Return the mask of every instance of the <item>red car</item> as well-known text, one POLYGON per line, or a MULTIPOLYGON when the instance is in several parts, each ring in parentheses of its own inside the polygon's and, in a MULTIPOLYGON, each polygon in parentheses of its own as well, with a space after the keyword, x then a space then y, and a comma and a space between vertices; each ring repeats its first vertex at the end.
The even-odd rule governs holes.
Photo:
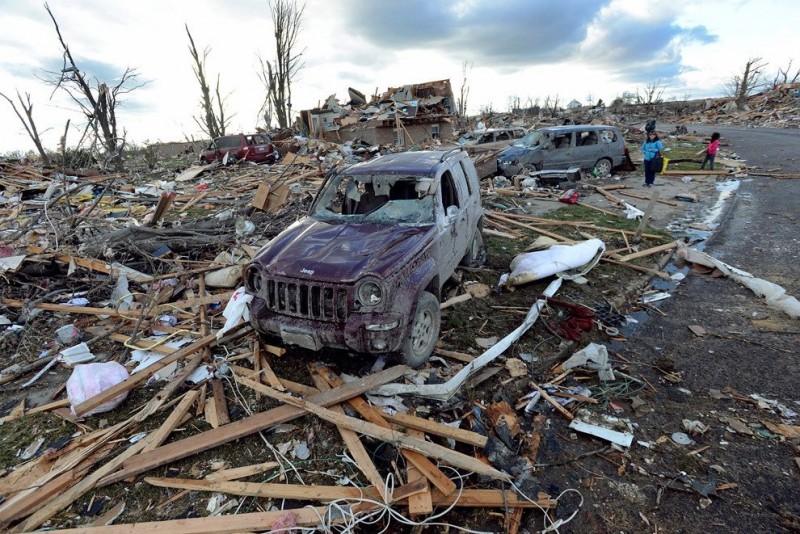
POLYGON ((244 160, 271 164, 277 162, 278 154, 268 136, 264 134, 237 134, 220 137, 213 140, 207 148, 201 153, 200 158, 201 163, 206 164, 218 160, 222 160, 228 153, 228 158, 237 161, 244 160))

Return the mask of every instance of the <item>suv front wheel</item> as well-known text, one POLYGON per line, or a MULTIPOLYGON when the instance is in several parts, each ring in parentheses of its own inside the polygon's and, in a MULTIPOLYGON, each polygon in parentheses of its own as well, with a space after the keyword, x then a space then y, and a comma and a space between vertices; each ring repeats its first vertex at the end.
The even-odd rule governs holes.
POLYGON ((402 359, 409 367, 418 368, 424 364, 433 352, 439 334, 441 321, 440 304, 436 297, 428 292, 423 292, 417 304, 416 312, 410 324, 409 332, 402 349, 402 359))

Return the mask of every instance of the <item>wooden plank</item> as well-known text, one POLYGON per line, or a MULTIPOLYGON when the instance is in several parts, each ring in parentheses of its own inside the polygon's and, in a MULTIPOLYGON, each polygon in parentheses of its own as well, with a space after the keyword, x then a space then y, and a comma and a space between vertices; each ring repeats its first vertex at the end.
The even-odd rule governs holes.
POLYGON ((230 419, 223 384, 219 379, 215 378, 210 381, 214 403, 212 403, 214 410, 216 413, 216 418, 219 426, 225 425, 230 423, 230 419))
POLYGON ((272 369, 266 356, 262 354, 261 357, 261 370, 269 386, 279 391, 286 391, 286 389, 279 378, 277 376, 272 369))
POLYGON ((508 534, 518 534, 520 529, 522 520, 523 508, 515 508, 512 513, 508 515, 508 522, 507 520, 506 530, 508 534))
MULTIPOLYGON (((433 511, 433 503, 429 485, 425 475, 412 464, 407 467, 407 475, 409 483, 421 480, 425 482, 425 491, 409 496, 408 500, 409 514, 413 516, 421 514, 424 515, 430 515, 433 511)), ((424 439, 424 433, 418 430, 410 429, 409 435, 418 439, 424 439)))
MULTIPOLYGON (((261 360, 260 341, 258 338, 253 341, 253 353, 252 358, 254 375, 257 377, 260 376, 261 366, 261 360)), ((261 400, 262 396, 259 392, 255 392, 255 399, 257 402, 261 400)))
POLYGON ((555 408, 570 421, 574 419, 574 416, 560 404, 543 389, 535 383, 532 383, 533 387, 539 392, 542 397, 555 408))
POLYGON ((602 187, 594 185, 589 184, 590 186, 596 188, 594 189, 600 193, 609 200, 621 206, 625 204, 623 200, 616 196, 610 193, 602 187))
POLYGON ((466 489, 448 496, 441 495, 437 490, 433 490, 433 503, 438 506, 449 506, 454 504, 458 507, 481 508, 503 508, 507 507, 514 508, 539 508, 548 509, 557 507, 557 501, 548 497, 540 497, 531 501, 519 496, 515 492, 489 489, 466 489))
POLYGON ((203 383, 200 389, 200 393, 198 398, 197 407, 195 411, 195 415, 199 416, 205 413, 205 408, 207 393, 207 383, 203 383))
POLYGON ((629 261, 635 259, 651 255, 660 252, 677 248, 678 244, 677 242, 672 242, 670 243, 664 244, 624 256, 619 258, 618 261, 624 263, 629 261))
POLYGON ((658 191, 654 191, 652 195, 634 235, 634 241, 639 242, 641 238, 642 233, 646 227, 653 212, 656 204, 658 200, 659 195, 658 191))
MULTIPOLYGON (((359 437, 354 431, 338 427, 339 432, 347 448, 361 471, 370 483, 379 491, 380 498, 383 502, 390 503, 391 499, 386 488, 383 478, 375 466, 367 450, 361 442, 359 437)), ((312 373, 312 379, 317 387, 321 391, 329 391, 331 387, 320 374, 312 373)), ((334 412, 342 415, 346 414, 342 407, 337 404, 328 408, 334 412)))
MULTIPOLYGON (((413 451, 401 449, 401 453, 406 460, 416 468, 436 487, 445 495, 449 495, 456 491, 457 485, 451 480, 434 464, 425 456, 413 451)), ((372 423, 387 429, 392 429, 391 425, 384 417, 384 413, 370 405, 362 398, 357 396, 348 400, 347 404, 357 411, 361 416, 372 423)), ((344 381, 328 368, 317 364, 312 367, 317 369, 330 385, 337 387, 344 385, 344 381)))
POLYGON ((273 461, 269 461, 267 462, 228 469, 217 471, 206 476, 205 479, 211 481, 228 481, 255 475, 280 467, 280 463, 273 461))
POLYGON ((134 417, 134 421, 142 422, 148 417, 160 409, 172 396, 175 391, 182 385, 185 380, 199 365, 202 358, 202 354, 197 354, 181 369, 179 373, 156 394, 151 399, 134 417))
POLYGON ((156 226, 159 221, 166 211, 169 208, 176 196, 176 192, 162 193, 152 217, 146 225, 151 227, 156 226))
POLYGON ((90 524, 91 527, 95 527, 108 526, 122 514, 125 509, 126 504, 125 501, 121 501, 116 505, 100 517, 90 524))
POLYGON ((60 511, 70 505, 86 493, 94 488, 100 479, 116 470, 124 461, 140 452, 148 443, 152 437, 148 436, 134 444, 98 469, 92 471, 81 479, 78 483, 49 501, 46 505, 40 508, 29 517, 14 528, 11 532, 28 532, 37 528, 60 511))
POLYGON ((206 402, 204 409, 204 419, 213 429, 217 429, 220 425, 219 421, 218 416, 214 402, 206 402))
MULTIPOLYGON (((211 430, 165 445, 126 461, 121 471, 101 481, 101 485, 106 485, 186 457, 201 451, 210 449, 291 420, 307 414, 304 410, 293 406, 283 405, 263 412, 258 413, 220 428, 211 430)), ((341 402, 398 378, 411 370, 407 366, 399 365, 350 382, 346 385, 313 395, 308 399, 316 404, 326 406, 341 402)))
MULTIPOLYGON (((82 415, 107 401, 121 393, 129 390, 141 382, 146 381, 155 372, 169 364, 191 355, 206 347, 217 342, 216 333, 212 333, 197 341, 178 350, 131 376, 126 380, 81 403, 74 408, 77 415, 82 415)), ((242 323, 229 332, 229 334, 240 329, 246 323, 242 323)))
MULTIPOLYGON (((146 477, 145 482, 158 487, 199 491, 219 492, 241 496, 250 496, 266 498, 283 498, 307 501, 329 501, 340 499, 378 498, 378 491, 373 487, 367 487, 304 485, 227 481, 214 482, 206 480, 146 477)), ((490 489, 464 489, 459 493, 445 496, 435 488, 432 492, 432 501, 434 505, 454 505, 461 507, 501 508, 506 506, 529 508, 554 508, 557 503, 553 498, 540 498, 529 501, 510 491, 490 489)), ((404 504, 399 499, 395 504, 404 504)), ((416 488, 411 494, 417 494, 416 488)))
POLYGON ((112 525, 104 527, 82 527, 49 531, 50 533, 67 534, 231 534, 254 531, 261 532, 270 530, 274 522, 285 514, 290 513, 294 515, 297 526, 313 527, 321 523, 320 518, 325 516, 328 507, 315 507, 267 512, 260 512, 160 521, 112 525))
POLYGON ((29 514, 40 507, 55 495, 59 494, 69 487, 75 480, 75 472, 70 470, 51 480, 35 490, 8 501, 0 509, 0 530, 6 527, 13 521, 29 514))
POLYGON ((146 447, 141 452, 147 452, 154 449, 162 444, 179 424, 194 403, 200 392, 194 390, 186 393, 183 398, 173 411, 152 436, 152 438, 146 447))
POLYGON ((468 363, 475 359, 475 356, 460 352, 437 348, 434 351, 435 354, 457 360, 463 362, 468 363))
POLYGON ((726 175, 733 174, 734 171, 730 170, 692 170, 688 171, 682 170, 668 170, 659 174, 670 176, 702 175, 726 175))
MULTIPOLYGON (((153 277, 121 265, 113 266, 100 260, 89 258, 84 258, 68 255, 62 255, 54 254, 56 261, 68 264, 73 263, 78 266, 93 271, 107 274, 111 274, 115 277, 125 274, 128 279, 140 283, 147 283, 153 281, 153 277)), ((29 254, 46 254, 45 250, 40 247, 31 245, 26 249, 29 254)))
MULTIPOLYGON (((621 195, 627 196, 632 198, 636 198, 642 200, 648 200, 648 197, 641 195, 628 192, 620 192, 621 195)), ((673 207, 677 207, 678 203, 676 202, 659 199, 657 202, 661 204, 668 205, 673 207)))
POLYGON ((377 439, 441 460, 455 467, 461 468, 499 480, 509 482, 513 480, 506 474, 474 458, 439 445, 416 439, 402 433, 384 428, 378 425, 344 415, 338 414, 320 405, 282 393, 263 385, 250 381, 253 389, 261 388, 261 392, 267 396, 302 409, 318 417, 334 424, 377 439))
POLYGON ((390 422, 408 428, 423 431, 423 432, 454 440, 481 448, 485 448, 488 442, 488 438, 477 433, 418 417, 411 415, 398 413, 394 415, 384 414, 384 418, 390 422))
POLYGON ((7 416, 0 418, 0 424, 2 424, 25 416, 26 415, 48 411, 63 407, 66 407, 70 405, 69 399, 63 399, 38 406, 25 411, 19 411, 20 406, 24 407, 24 398, 18 407, 7 416))
POLYGON ((624 266, 631 269, 649 274, 655 276, 659 277, 666 280, 670 280, 671 278, 669 274, 665 272, 640 266, 635 264, 629 263, 623 263, 616 260, 610 258, 602 257, 601 261, 618 265, 624 266))

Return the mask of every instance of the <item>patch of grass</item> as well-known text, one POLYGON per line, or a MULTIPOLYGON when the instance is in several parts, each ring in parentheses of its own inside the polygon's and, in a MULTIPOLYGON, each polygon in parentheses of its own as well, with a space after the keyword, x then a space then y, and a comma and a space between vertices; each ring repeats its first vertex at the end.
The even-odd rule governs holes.
POLYGON ((0 468, 9 468, 23 462, 17 455, 18 451, 27 447, 40 436, 45 440, 38 451, 38 455, 44 452, 50 444, 62 437, 71 435, 75 428, 53 414, 40 413, 25 416, 19 419, 0 426, 0 468))
POLYGON ((670 149, 663 154, 670 160, 668 164, 668 170, 683 170, 688 171, 695 170, 699 170, 705 154, 696 154, 707 147, 704 143, 691 143, 684 141, 667 140, 663 140, 665 147, 670 149))
POLYGON ((506 271, 513 258, 525 251, 525 249, 535 237, 535 232, 522 232, 530 235, 520 239, 509 239, 498 237, 489 236, 485 237, 485 244, 487 256, 487 268, 506 271))

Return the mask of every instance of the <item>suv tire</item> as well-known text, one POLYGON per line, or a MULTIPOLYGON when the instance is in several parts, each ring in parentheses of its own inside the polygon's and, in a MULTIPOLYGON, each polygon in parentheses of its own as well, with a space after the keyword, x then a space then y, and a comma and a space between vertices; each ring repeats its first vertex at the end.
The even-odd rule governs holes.
POLYGON ((441 320, 440 303, 434 295, 427 291, 422 293, 417 303, 415 314, 410 324, 408 336, 404 342, 401 355, 404 363, 413 368, 419 368, 428 360, 434 349, 439 335, 441 320))
POLYGON ((486 253, 481 230, 483 224, 479 224, 472 242, 465 255, 461 261, 461 265, 468 267, 475 268, 483 266, 486 260, 486 253))
POLYGON ((606 176, 610 175, 613 165, 611 161, 606 158, 602 158, 597 161, 594 165, 592 171, 595 176, 606 176))

